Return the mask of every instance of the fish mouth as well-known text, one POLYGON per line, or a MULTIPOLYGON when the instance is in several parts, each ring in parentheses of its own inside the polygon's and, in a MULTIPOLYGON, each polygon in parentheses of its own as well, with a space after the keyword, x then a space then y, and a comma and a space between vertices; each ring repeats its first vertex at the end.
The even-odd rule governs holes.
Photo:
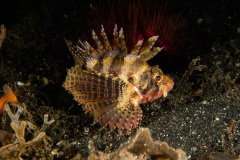
POLYGON ((167 96, 168 92, 169 91, 164 90, 163 93, 163 97, 165 98, 167 96))
POLYGON ((167 76, 168 80, 167 84, 168 82, 168 84, 164 86, 163 84, 162 87, 164 88, 160 89, 160 90, 157 95, 156 97, 160 97, 163 96, 165 98, 167 96, 169 91, 172 90, 173 86, 174 86, 174 82, 168 77, 167 76))
POLYGON ((165 79, 164 83, 158 86, 160 88, 155 88, 151 90, 142 96, 144 97, 142 101, 140 102, 142 103, 150 101, 150 102, 161 97, 165 97, 163 98, 167 97, 169 91, 173 88, 174 84, 173 80, 167 76, 163 78, 165 78, 165 79))

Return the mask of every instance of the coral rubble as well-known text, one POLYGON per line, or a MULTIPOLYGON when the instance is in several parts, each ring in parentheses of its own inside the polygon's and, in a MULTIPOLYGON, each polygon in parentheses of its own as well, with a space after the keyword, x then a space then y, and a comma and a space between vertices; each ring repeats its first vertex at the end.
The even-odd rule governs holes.
POLYGON ((28 149, 28 153, 29 152, 29 148, 36 149, 37 145, 36 144, 43 141, 45 145, 47 143, 46 138, 46 133, 43 131, 47 128, 46 127, 53 123, 56 120, 52 119, 51 121, 48 121, 48 117, 47 113, 44 117, 44 123, 41 129, 39 131, 37 128, 34 124, 28 121, 23 121, 19 119, 20 116, 23 111, 23 109, 21 106, 17 106, 18 108, 17 112, 15 114, 11 111, 10 107, 7 103, 4 107, 5 110, 8 114, 11 120, 11 124, 10 124, 15 133, 16 137, 16 141, 13 143, 4 146, 0 148, 0 158, 3 159, 10 159, 8 158, 17 159, 21 159, 21 155, 28 149), (33 137, 31 140, 27 141, 26 139, 26 135, 25 131, 26 129, 34 131, 33 132, 33 137))
POLYGON ((161 142, 153 141, 151 137, 150 132, 148 128, 140 128, 134 137, 132 138, 127 142, 121 146, 114 152, 110 153, 106 153, 99 151, 95 150, 95 148, 91 140, 89 144, 90 155, 87 159, 92 160, 111 159, 118 160, 124 159, 131 160, 142 160, 153 159, 170 160, 168 159, 175 160, 187 160, 187 157, 185 152, 181 149, 175 149, 171 147, 165 142, 161 142))

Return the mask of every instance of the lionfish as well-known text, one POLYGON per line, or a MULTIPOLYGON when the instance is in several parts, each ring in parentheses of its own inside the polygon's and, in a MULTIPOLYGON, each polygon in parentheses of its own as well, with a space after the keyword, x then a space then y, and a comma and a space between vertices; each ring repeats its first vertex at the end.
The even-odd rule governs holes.
POLYGON ((143 40, 139 40, 133 49, 129 53, 127 49, 124 36, 123 29, 118 30, 117 25, 116 25, 113 32, 113 42, 111 45, 103 27, 101 30, 101 37, 98 37, 94 31, 91 33, 96 43, 96 47, 91 46, 87 41, 82 43, 80 40, 76 46, 71 42, 67 40, 67 45, 75 60, 76 65, 67 71, 67 76, 63 86, 67 90, 73 95, 75 100, 80 104, 81 104, 86 113, 93 115, 94 120, 94 124, 98 122, 105 128, 108 125, 111 131, 118 127, 119 133, 122 133, 125 128, 127 133, 128 133, 139 124, 142 119, 142 108, 138 105, 151 101, 160 97, 166 97, 168 93, 173 87, 174 84, 172 79, 166 75, 157 67, 152 67, 146 62, 149 60, 162 50, 162 48, 153 46, 158 38, 158 36, 153 36, 149 38, 147 43, 143 46, 143 40), (86 65, 84 70, 82 66, 83 62, 86 65))

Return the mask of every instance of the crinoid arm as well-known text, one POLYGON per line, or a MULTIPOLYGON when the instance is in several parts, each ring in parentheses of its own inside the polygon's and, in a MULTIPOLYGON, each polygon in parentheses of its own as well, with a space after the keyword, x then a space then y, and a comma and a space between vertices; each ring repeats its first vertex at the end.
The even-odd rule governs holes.
POLYGON ((68 70, 68 72, 65 83, 64 82, 63 87, 69 91, 73 95, 75 100, 81 104, 86 113, 92 114, 94 118, 94 123, 98 123, 102 124, 103 128, 109 125, 111 132, 116 126, 121 134, 123 129, 126 129, 128 133, 132 130, 131 129, 136 127, 141 119, 142 115, 142 111, 140 107, 131 105, 128 101, 124 101, 124 99, 127 99, 126 94, 125 92, 128 85, 123 81, 120 78, 105 74, 97 73, 93 71, 82 70, 77 65, 68 70))

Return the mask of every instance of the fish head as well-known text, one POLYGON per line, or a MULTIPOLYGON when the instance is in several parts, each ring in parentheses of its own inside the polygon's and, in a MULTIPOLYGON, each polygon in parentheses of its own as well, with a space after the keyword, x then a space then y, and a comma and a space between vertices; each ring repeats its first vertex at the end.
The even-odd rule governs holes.
POLYGON ((141 102, 141 103, 150 102, 161 97, 165 97, 167 96, 169 91, 173 88, 174 84, 173 80, 167 75, 164 75, 160 68, 155 67, 152 67, 150 72, 147 74, 150 75, 148 80, 145 80, 145 83, 148 85, 144 85, 147 87, 143 90, 141 87, 140 89, 142 92, 143 99, 141 102))

